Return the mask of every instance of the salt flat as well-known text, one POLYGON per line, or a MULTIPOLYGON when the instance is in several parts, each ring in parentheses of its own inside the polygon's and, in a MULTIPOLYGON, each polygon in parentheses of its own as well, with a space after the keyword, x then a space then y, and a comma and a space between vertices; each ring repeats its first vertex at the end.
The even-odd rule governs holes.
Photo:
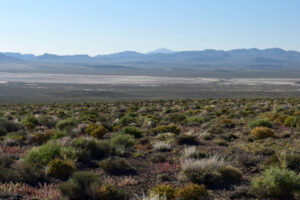
POLYGON ((293 79, 285 78, 236 78, 224 79, 218 78, 190 77, 168 77, 146 76, 128 76, 106 75, 89 75, 67 74, 54 74, 32 73, 12 73, 0 72, 0 83, 14 82, 25 83, 47 83, 84 84, 100 84, 123 85, 130 85, 153 86, 176 84, 210 84, 233 85, 288 85, 299 86, 300 79, 291 78, 293 79))

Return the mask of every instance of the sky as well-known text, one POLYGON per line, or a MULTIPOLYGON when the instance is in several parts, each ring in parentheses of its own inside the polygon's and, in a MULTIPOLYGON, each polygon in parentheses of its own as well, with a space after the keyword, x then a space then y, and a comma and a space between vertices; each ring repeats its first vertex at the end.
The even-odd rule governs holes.
POLYGON ((300 50, 300 0, 294 0, 0 0, 0 52, 15 52, 40 54, 49 53, 64 55, 77 54, 87 54, 91 55, 106 54, 124 51, 136 51, 144 53, 159 48, 166 48, 178 51, 212 49, 226 50, 242 48, 258 48, 262 49, 278 47, 288 50, 300 50))

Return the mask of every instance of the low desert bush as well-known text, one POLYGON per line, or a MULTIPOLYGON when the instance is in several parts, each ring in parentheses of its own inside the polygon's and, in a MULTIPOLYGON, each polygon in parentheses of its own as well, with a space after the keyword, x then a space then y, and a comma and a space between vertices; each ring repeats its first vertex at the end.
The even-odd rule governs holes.
POLYGON ((153 148, 154 150, 163 152, 166 151, 170 151, 171 149, 171 144, 170 144, 166 142, 160 141, 155 142, 153 144, 153 148))
POLYGON ((28 129, 34 129, 39 123, 38 119, 33 116, 28 116, 23 120, 20 122, 28 129))
POLYGON ((300 121, 300 118, 295 116, 287 116, 289 117, 285 118, 284 123, 282 123, 286 126, 291 127, 296 127, 298 122, 300 121))
POLYGON ((100 162, 99 163, 100 168, 104 170, 106 173, 116 175, 120 175, 129 174, 134 172, 134 169, 130 166, 126 160, 118 158, 110 158, 105 160, 104 160, 100 162))
POLYGON ((181 188, 178 188, 175 193, 175 195, 176 199, 185 200, 199 200, 204 199, 206 198, 208 194, 207 192, 204 184, 201 185, 190 183, 181 188))
POLYGON ((126 134, 115 134, 110 140, 111 145, 116 154, 121 154, 119 155, 126 153, 126 151, 131 149, 134 146, 135 142, 134 138, 130 135, 126 134))
POLYGON ((93 137, 98 138, 100 138, 104 136, 108 131, 107 129, 102 126, 98 124, 90 123, 88 127, 85 130, 85 132, 93 137))
POLYGON ((297 173, 300 173, 300 153, 290 153, 292 154, 287 154, 285 158, 285 163, 287 168, 291 170, 293 170, 297 173))
POLYGON ((234 122, 230 119, 226 118, 221 118, 218 122, 219 124, 226 128, 234 128, 235 126, 234 122))
POLYGON ((48 141, 50 139, 50 135, 40 132, 34 132, 31 136, 31 137, 29 142, 35 144, 39 144, 39 145, 44 143, 48 141))
POLYGON ((58 144, 54 143, 48 143, 38 147, 33 147, 26 155, 24 160, 27 162, 32 162, 42 166, 46 166, 51 160, 61 157, 61 148, 58 144))
POLYGON ((198 126, 207 121, 209 121, 209 118, 194 116, 189 116, 191 117, 187 117, 187 119, 185 121, 186 124, 191 126, 195 126, 199 125, 198 126))
POLYGON ((100 179, 94 174, 90 172, 86 172, 82 171, 84 172, 78 172, 74 173, 69 181, 61 183, 59 186, 59 190, 61 191, 62 195, 72 200, 92 199, 90 194, 89 191, 91 187, 97 185, 101 185, 100 179))
POLYGON ((122 129, 122 133, 124 134, 128 134, 134 136, 136 138, 141 138, 142 136, 142 131, 136 128, 137 127, 129 126, 131 127, 126 127, 122 129))
POLYGON ((221 168, 220 167, 219 171, 221 174, 224 180, 228 182, 239 182, 241 180, 242 176, 242 172, 237 168, 230 166, 225 166, 221 168))
POLYGON ((61 179, 65 179, 69 178, 71 174, 72 174, 74 170, 74 166, 68 162, 65 161, 60 159, 54 159, 49 162, 47 171, 47 175, 52 177, 61 179))
POLYGON ((0 117, 0 136, 4 136, 6 134, 10 132, 14 132, 18 131, 21 127, 21 126, 13 122, 6 119, 1 119, 0 117))
POLYGON ((154 187, 149 190, 149 196, 153 196, 158 195, 160 199, 161 198, 165 198, 167 200, 174 200, 175 198, 175 194, 176 190, 173 186, 169 185, 158 185, 154 187))
POLYGON ((201 159, 206 157, 207 156, 205 152, 197 150, 197 147, 195 146, 192 146, 184 148, 184 153, 183 155, 185 159, 201 159))
POLYGON ((160 126, 155 127, 157 128, 152 129, 152 131, 154 134, 165 133, 170 132, 175 134, 179 134, 180 133, 180 129, 175 125, 162 125, 160 126))
POLYGON ((14 164, 13 168, 16 172, 18 174, 18 178, 19 182, 21 182, 26 183, 31 185, 35 185, 39 182, 45 181, 44 180, 45 178, 43 169, 35 163, 19 161, 14 164))
POLYGON ((216 134, 220 134, 224 133, 224 128, 222 126, 218 125, 212 125, 208 128, 207 132, 208 130, 208 133, 214 134, 218 135, 216 134))
POLYGON ((18 180, 18 175, 15 170, 8 168, 7 168, 0 166, 0 182, 4 183, 7 182, 17 182, 18 180))
POLYGON ((197 184, 204 184, 210 186, 223 186, 223 184, 232 182, 228 181, 229 178, 236 181, 233 182, 236 182, 240 181, 241 177, 242 177, 241 172, 237 169, 228 165, 221 159, 215 156, 212 157, 199 160, 189 159, 183 161, 182 166, 182 170, 181 174, 183 179, 190 181, 197 184))
POLYGON ((255 120, 251 122, 250 121, 249 127, 252 129, 258 127, 264 127, 273 128, 274 126, 271 121, 270 121, 266 119, 257 119, 255 120))
POLYGON ((100 159, 108 157, 111 153, 112 151, 111 146, 108 142, 102 141, 92 138, 81 137, 81 138, 74 139, 72 143, 76 150, 77 155, 79 159, 79 161, 87 161, 91 159, 100 159))
POLYGON ((264 196, 282 197, 286 197, 287 198, 291 196, 295 192, 300 192, 300 177, 294 172, 290 170, 277 167, 271 167, 262 172, 264 173, 260 176, 253 178, 251 183, 254 191, 264 196))
POLYGON ((275 133, 273 129, 266 127, 256 127, 252 129, 250 133, 252 135, 259 139, 265 139, 263 138, 273 137, 275 133))
POLYGON ((92 200, 124 200, 129 199, 129 197, 128 193, 123 190, 118 189, 112 185, 110 184, 105 184, 101 185, 97 184, 94 184, 90 187, 89 192, 89 196, 90 196, 92 200))
POLYGON ((134 117, 128 116, 130 115, 126 115, 122 117, 119 121, 119 125, 124 127, 125 126, 126 126, 134 122, 134 117))
POLYGON ((74 159, 76 154, 75 149, 72 147, 63 147, 54 142, 50 141, 49 142, 45 144, 38 147, 33 147, 26 155, 24 159, 25 162, 31 162, 41 166, 47 166, 50 161, 55 159, 57 158, 70 159, 74 159))
POLYGON ((77 123, 75 119, 73 118, 67 118, 69 119, 62 120, 57 123, 56 126, 57 129, 62 131, 63 130, 69 130, 75 127, 77 123))
POLYGON ((183 121, 187 118, 186 117, 184 114, 180 113, 173 113, 169 115, 169 118, 171 122, 178 123, 183 121))

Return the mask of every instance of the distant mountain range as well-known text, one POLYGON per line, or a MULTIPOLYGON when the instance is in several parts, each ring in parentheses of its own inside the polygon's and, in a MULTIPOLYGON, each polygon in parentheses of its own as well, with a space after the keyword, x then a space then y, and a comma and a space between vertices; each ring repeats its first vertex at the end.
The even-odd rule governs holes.
POLYGON ((145 54, 133 51, 127 51, 106 55, 99 55, 92 57, 88 55, 68 55, 64 56, 52 54, 45 54, 37 56, 32 54, 8 53, 0 53, 0 71, 23 72, 47 72, 56 73, 60 72, 69 73, 74 73, 127 74, 147 74, 154 75, 173 74, 177 76, 181 74, 201 75, 204 72, 217 72, 221 74, 233 72, 237 73, 239 71, 243 73, 254 71, 271 72, 274 70, 280 74, 280 71, 300 71, 300 52, 296 51, 287 51, 277 48, 264 49, 264 50, 252 48, 254 49, 239 49, 226 51, 220 50, 186 51, 181 51, 177 52, 167 49, 158 49, 145 54))

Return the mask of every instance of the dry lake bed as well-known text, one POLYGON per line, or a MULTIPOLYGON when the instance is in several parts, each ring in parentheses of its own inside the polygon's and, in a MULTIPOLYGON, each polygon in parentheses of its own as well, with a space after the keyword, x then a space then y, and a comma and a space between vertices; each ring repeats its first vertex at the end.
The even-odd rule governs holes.
POLYGON ((180 99, 193 98, 211 98, 234 97, 284 97, 295 96, 300 97, 300 79, 278 78, 232 78, 226 79, 222 78, 186 77, 168 77, 146 76, 126 76, 104 75, 86 75, 70 74, 8 73, 0 72, 0 103, 7 103, 45 102, 66 102, 93 101, 120 100, 157 99, 167 99, 176 98, 180 99))

